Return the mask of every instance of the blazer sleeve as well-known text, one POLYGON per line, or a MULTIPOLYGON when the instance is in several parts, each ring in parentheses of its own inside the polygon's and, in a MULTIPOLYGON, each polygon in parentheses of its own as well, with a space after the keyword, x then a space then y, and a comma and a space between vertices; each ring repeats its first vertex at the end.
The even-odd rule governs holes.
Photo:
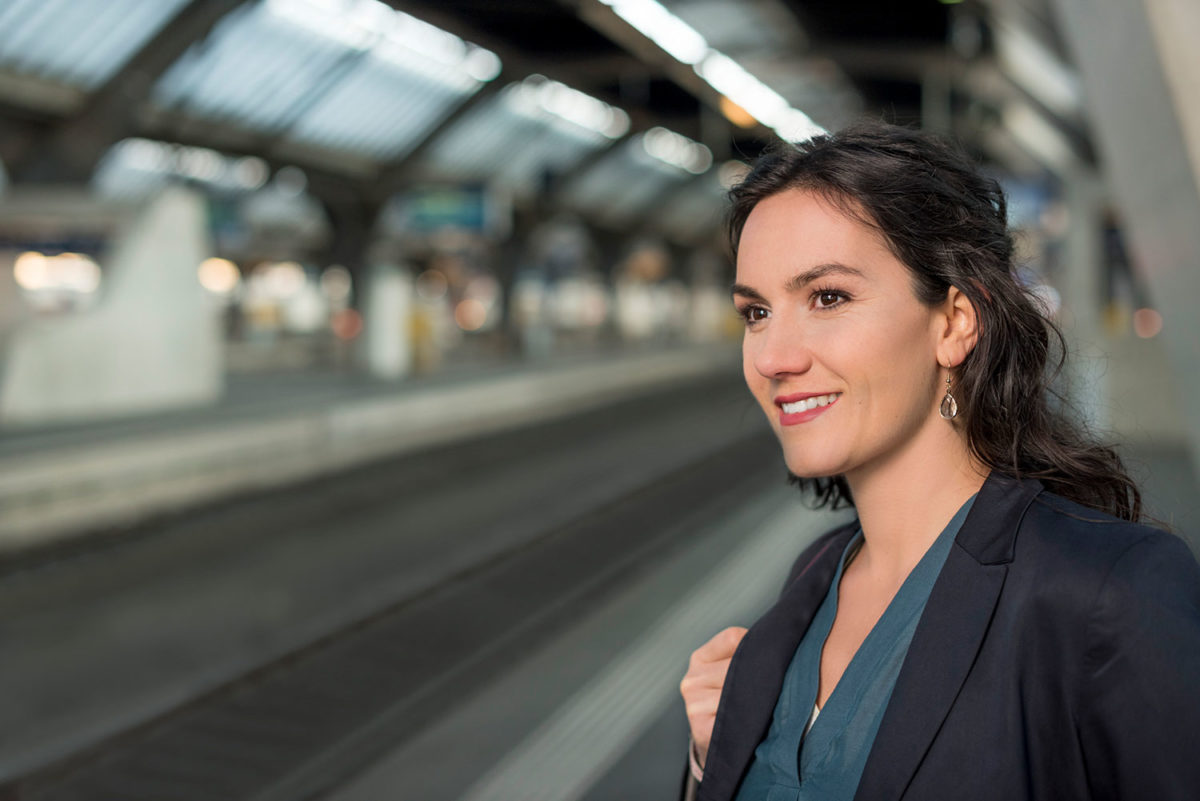
POLYGON ((1159 531, 1132 544, 1115 562, 1103 584, 1091 611, 1081 672, 1078 729, 1092 796, 1096 801, 1142 799, 1161 801, 1193 801, 1200 798, 1200 758, 1194 740, 1200 729, 1200 567, 1181 539, 1159 531))

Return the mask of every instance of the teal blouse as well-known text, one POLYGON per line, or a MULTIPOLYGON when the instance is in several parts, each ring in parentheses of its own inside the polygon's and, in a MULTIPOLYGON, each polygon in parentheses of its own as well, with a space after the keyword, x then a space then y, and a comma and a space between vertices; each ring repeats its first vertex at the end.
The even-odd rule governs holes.
POLYGON ((974 495, 964 503, 906 579, 852 659, 809 731, 804 734, 817 698, 821 651, 836 617, 839 583, 849 556, 857 550, 862 538, 861 529, 846 547, 828 593, 798 647, 786 673, 766 738, 760 743, 738 793, 736 801, 852 801, 865 764, 921 614, 960 527, 974 501, 974 495))

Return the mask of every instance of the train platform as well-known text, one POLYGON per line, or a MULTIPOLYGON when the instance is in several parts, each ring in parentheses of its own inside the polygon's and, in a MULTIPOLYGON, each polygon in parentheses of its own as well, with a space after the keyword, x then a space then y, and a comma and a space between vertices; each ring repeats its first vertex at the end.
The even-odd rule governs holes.
POLYGON ((736 356, 728 345, 565 356, 531 363, 478 365, 396 384, 333 373, 276 374, 231 377, 222 400, 213 406, 147 414, 104 422, 0 431, 0 558, 130 524, 151 515, 166 513, 234 493, 280 485, 419 448, 466 438, 516 424, 585 409, 631 392, 715 371, 736 372, 736 356))

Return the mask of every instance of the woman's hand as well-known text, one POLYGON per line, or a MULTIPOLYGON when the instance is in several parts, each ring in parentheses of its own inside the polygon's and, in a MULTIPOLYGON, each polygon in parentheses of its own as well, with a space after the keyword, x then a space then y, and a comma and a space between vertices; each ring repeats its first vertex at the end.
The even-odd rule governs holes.
POLYGON ((693 653, 690 659, 689 668, 680 685, 680 690, 684 700, 692 738, 700 766, 705 764, 723 683, 733 654, 748 629, 740 627, 730 627, 721 631, 693 653))

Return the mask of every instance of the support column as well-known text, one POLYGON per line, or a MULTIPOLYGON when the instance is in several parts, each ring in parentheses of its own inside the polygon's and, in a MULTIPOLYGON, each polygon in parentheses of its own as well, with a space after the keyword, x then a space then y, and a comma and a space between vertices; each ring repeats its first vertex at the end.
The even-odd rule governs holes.
POLYGON ((1195 304, 1200 295, 1200 165, 1200 113, 1191 104, 1200 81, 1200 63, 1190 39, 1200 14, 1193 0, 1053 0, 1060 27, 1082 75, 1089 115, 1115 202, 1122 208, 1137 268, 1144 277, 1164 321, 1163 338, 1178 390, 1179 404, 1189 436, 1193 463, 1200 472, 1200 332, 1196 323, 1195 304))
POLYGON ((1082 170, 1066 177, 1064 188, 1069 220, 1063 251, 1063 329, 1071 352, 1069 362, 1072 399, 1088 425, 1097 431, 1108 431, 1111 423, 1108 407, 1107 361, 1101 315, 1101 285, 1103 264, 1102 219, 1104 196, 1103 184, 1096 174, 1082 170))
MULTIPOLYGON (((105 257, 108 268, 102 297, 94 308, 76 314, 26 321, 11 337, 0 394, 0 424, 55 424, 67 421, 81 422, 214 403, 224 389, 219 310, 195 277, 198 264, 211 253, 204 198, 189 190, 173 186, 121 219, 105 257)), ((34 197, 43 207, 36 213, 58 223, 98 206, 83 193, 63 194, 53 201, 34 197)), ((21 199, 7 201, 0 215, 22 210, 21 199)))

